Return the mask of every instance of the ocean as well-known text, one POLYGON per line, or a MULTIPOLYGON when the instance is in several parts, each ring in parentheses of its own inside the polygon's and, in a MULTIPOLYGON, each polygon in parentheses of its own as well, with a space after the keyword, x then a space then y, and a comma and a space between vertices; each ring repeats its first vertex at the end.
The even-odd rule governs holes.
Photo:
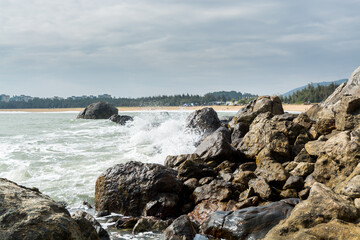
MULTIPOLYGON (((35 187, 56 201, 61 201, 66 203, 70 212, 78 210, 85 210, 94 215, 93 209, 87 209, 82 203, 86 201, 93 205, 96 178, 108 168, 116 164, 132 161, 139 161, 147 163, 158 163, 163 164, 166 156, 193 153, 195 149, 195 143, 200 139, 199 135, 185 128, 186 119, 191 111, 144 111, 142 112, 121 112, 120 114, 134 117, 134 121, 122 126, 107 120, 92 120, 76 119, 77 112, 30 113, 20 112, 0 112, 0 177, 6 178, 26 187, 35 187)), ((155 239, 159 238, 150 233, 133 236, 128 233, 119 233, 113 228, 109 228, 112 239, 155 239)), ((236 112, 218 112, 219 117, 232 115, 236 112)), ((104 219, 99 219, 105 228, 109 226, 104 219)))

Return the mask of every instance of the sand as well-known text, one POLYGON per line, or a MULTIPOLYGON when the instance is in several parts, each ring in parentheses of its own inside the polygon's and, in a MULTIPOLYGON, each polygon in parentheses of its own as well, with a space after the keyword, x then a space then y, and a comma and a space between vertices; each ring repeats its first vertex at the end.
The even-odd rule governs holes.
MULTIPOLYGON (((192 111, 197 110, 203 108, 203 106, 188 107, 184 107, 180 106, 182 107, 118 107, 118 108, 120 112, 133 111, 160 111, 158 110, 170 111, 183 110, 192 111)), ((70 112, 68 111, 75 112, 79 112, 84 109, 82 108, 53 108, 49 109, 0 109, 0 112, 70 112)), ((284 111, 304 112, 308 110, 312 105, 294 104, 283 104, 284 111)), ((243 107, 241 106, 210 106, 213 108, 217 111, 237 111, 243 107)))

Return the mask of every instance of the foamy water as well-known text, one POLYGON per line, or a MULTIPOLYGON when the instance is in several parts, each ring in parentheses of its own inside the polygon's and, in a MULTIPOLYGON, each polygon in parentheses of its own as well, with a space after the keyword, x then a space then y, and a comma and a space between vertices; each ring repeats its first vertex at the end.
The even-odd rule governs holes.
MULTIPOLYGON (((116 164, 133 160, 142 162, 163 163, 167 155, 175 155, 195 152, 194 143, 199 140, 199 135, 185 130, 185 120, 190 112, 159 112, 127 112, 126 114, 134 117, 134 121, 128 123, 124 126, 118 125, 108 120, 90 120, 76 119, 77 113, 72 112, 60 113, 38 113, 4 112, 0 114, 0 176, 29 187, 37 187, 42 192, 48 195, 57 201, 63 201, 67 203, 70 209, 77 209, 82 207, 82 202, 87 201, 92 204, 94 203, 94 188, 97 177, 108 168, 116 164)), ((221 113, 218 115, 230 115, 234 113, 221 113)))

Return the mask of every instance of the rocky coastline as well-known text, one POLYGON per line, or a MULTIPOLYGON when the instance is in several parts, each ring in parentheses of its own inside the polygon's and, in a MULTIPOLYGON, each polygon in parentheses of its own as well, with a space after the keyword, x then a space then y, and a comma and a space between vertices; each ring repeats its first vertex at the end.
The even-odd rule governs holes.
MULTIPOLYGON (((161 233, 162 239, 268 239, 360 239, 360 67, 354 71, 348 82, 340 86, 324 103, 314 106, 305 113, 297 114, 284 113, 280 99, 275 96, 262 96, 251 102, 237 113, 233 118, 220 120, 213 109, 206 108, 193 112, 187 119, 187 130, 200 132, 203 136, 194 153, 167 157, 163 165, 130 161, 124 164, 118 164, 108 169, 97 178, 95 189, 95 208, 99 217, 115 213, 125 215, 114 219, 113 225, 120 230, 130 230, 134 233, 150 231, 161 233)), ((110 239, 93 216, 80 212, 71 216, 64 207, 34 189, 25 188, 5 179, 0 179, 0 239, 47 239, 110 239)), ((133 120, 127 116, 119 116, 116 108, 105 103, 97 103, 87 107, 78 117, 88 119, 110 119, 120 124, 133 120)))

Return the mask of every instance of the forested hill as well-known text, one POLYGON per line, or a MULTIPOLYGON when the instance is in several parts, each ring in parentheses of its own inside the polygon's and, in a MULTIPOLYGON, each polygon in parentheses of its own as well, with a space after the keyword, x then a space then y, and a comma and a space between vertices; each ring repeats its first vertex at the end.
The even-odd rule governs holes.
POLYGON ((213 95, 216 99, 221 99, 224 101, 238 100, 243 99, 247 99, 257 97, 257 95, 255 95, 248 93, 244 93, 233 91, 216 91, 218 92, 213 92, 205 94, 205 96, 209 95, 213 95))
POLYGON ((339 84, 331 83, 329 86, 319 85, 316 87, 310 84, 305 88, 301 90, 297 91, 292 94, 288 96, 281 96, 281 99, 283 103, 302 103, 306 102, 313 103, 318 103, 324 101, 327 97, 333 93, 335 89, 339 86, 339 84))
POLYGON ((105 98, 83 97, 74 99, 74 98, 61 99, 43 98, 33 98, 32 100, 24 101, 18 101, 0 102, 0 109, 9 109, 32 108, 76 108, 85 107, 90 104, 99 101, 105 101, 119 107, 134 107, 157 106, 171 106, 194 105, 209 105, 214 104, 214 102, 224 102, 232 100, 236 101, 241 100, 240 103, 245 103, 251 100, 251 96, 255 97, 257 95, 236 93, 240 96, 235 98, 233 94, 227 94, 233 92, 221 92, 222 94, 218 94, 208 93, 203 96, 197 95, 191 95, 187 94, 167 96, 167 95, 150 97, 132 98, 111 98, 113 97, 105 98))
MULTIPOLYGON (((338 80, 330 82, 325 82, 309 83, 314 87, 316 87, 320 85, 323 86, 328 86, 333 83, 337 85, 339 85, 347 81, 349 79, 341 79, 339 80, 338 80)), ((308 85, 304 85, 306 86, 299 87, 287 92, 281 95, 284 97, 287 97, 298 91, 302 90, 308 87, 308 85)))

